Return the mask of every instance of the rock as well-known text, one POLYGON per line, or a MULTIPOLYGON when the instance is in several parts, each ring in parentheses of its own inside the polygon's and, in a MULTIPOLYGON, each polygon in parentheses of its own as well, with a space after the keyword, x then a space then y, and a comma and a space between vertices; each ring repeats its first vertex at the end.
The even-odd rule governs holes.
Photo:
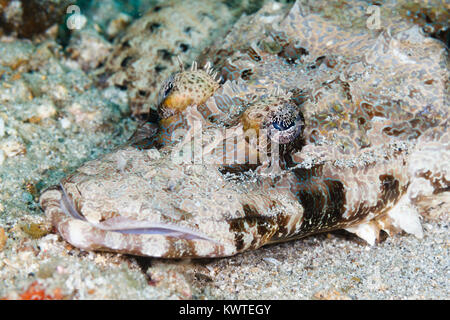
POLYGON ((7 238, 5 230, 1 227, 0 228, 0 250, 1 252, 4 248, 6 244, 7 238))
POLYGON ((80 2, 81 13, 92 23, 100 28, 102 34, 106 34, 110 39, 116 36, 116 32, 121 30, 123 26, 122 23, 126 23, 125 27, 135 19, 139 17, 151 7, 154 6, 157 1, 139 0, 135 1, 119 0, 104 0, 100 1, 86 1, 80 2))
POLYGON ((2 117, 0 117, 0 138, 2 138, 4 136, 5 132, 5 125, 4 121, 2 117))
POLYGON ((130 24, 132 20, 131 16, 124 13, 120 13, 117 18, 114 19, 110 21, 106 30, 106 34, 107 34, 109 38, 113 38, 119 34, 122 31, 130 24))
POLYGON ((2 34, 17 36, 21 38, 31 38, 36 35, 44 32, 53 25, 62 22, 63 18, 66 13, 66 8, 74 1, 66 0, 4 0, 0 2, 0 35, 2 34))
POLYGON ((112 45, 106 40, 92 27, 86 27, 73 33, 68 48, 65 50, 70 54, 70 58, 78 63, 83 70, 87 71, 96 68, 106 60, 112 49, 112 45))
POLYGON ((2 150, 7 157, 13 157, 18 155, 22 155, 26 153, 26 147, 20 142, 16 140, 12 139, 5 139, 0 145, 0 150, 2 150))
POLYGON ((4 151, 2 150, 0 150, 0 166, 3 165, 4 161, 6 160, 6 156, 4 151))
POLYGON ((40 183, 40 188, 45 188, 49 178, 58 175, 58 171, 79 161, 107 146, 125 141, 128 136, 126 129, 133 130, 133 124, 126 116, 129 112, 127 101, 121 98, 120 89, 112 88, 104 92, 94 87, 91 77, 84 72, 79 63, 65 57, 60 46, 52 39, 34 43, 28 40, 12 39, 3 38, 0 42, 0 71, 1 75, 0 86, 0 169, 1 185, 0 200, 9 218, 27 211, 38 209, 38 205, 19 196, 16 190, 21 190, 25 182, 40 183), (127 129, 122 125, 127 123, 127 129))

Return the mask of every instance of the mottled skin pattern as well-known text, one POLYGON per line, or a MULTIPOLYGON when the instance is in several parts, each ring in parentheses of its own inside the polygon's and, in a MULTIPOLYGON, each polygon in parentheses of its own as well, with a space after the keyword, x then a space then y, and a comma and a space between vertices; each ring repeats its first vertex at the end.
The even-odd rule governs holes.
POLYGON ((101 85, 112 85, 126 91, 133 115, 139 115, 147 112, 154 103, 162 81, 178 68, 177 56, 179 55, 186 61, 191 62, 208 43, 209 39, 222 35, 233 18, 232 14, 222 1, 196 0, 167 0, 158 2, 141 17, 132 23, 115 41, 114 49, 105 62, 105 66, 98 71, 101 85))
POLYGON ((303 15, 298 5, 294 5, 288 15, 257 42, 231 53, 222 72, 221 82, 208 65, 203 69, 182 70, 163 83, 159 94, 158 111, 161 118, 157 129, 143 125, 127 145, 99 159, 87 163, 41 196, 41 205, 61 236, 75 246, 89 250, 104 250, 166 258, 191 258, 228 256, 271 243, 296 239, 315 233, 347 228, 373 245, 382 229, 390 234, 402 229, 419 237, 423 235, 416 205, 431 198, 438 198, 445 202, 449 201, 450 152, 448 122, 448 62, 444 46, 436 40, 426 37, 412 26, 381 31, 374 37, 367 34, 354 35, 323 20, 315 15, 303 15), (284 48, 274 53, 265 46, 272 41, 269 47, 284 48))

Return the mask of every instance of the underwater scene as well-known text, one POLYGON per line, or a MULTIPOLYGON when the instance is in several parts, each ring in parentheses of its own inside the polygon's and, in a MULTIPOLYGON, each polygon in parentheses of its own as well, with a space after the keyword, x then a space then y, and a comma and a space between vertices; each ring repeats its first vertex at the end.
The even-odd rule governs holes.
MULTIPOLYGON (((449 75, 450 3, 445 0, 314 0, 0 0, 0 300, 410 300, 449 300, 450 243, 449 239, 450 181, 449 75)), ((270 314, 262 305, 257 314, 270 314)))

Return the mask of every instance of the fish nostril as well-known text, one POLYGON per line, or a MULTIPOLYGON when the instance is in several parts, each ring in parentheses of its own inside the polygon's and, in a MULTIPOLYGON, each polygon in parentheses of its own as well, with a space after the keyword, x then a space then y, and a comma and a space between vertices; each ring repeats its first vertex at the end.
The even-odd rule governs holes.
POLYGON ((60 185, 60 189, 62 193, 62 198, 61 196, 60 204, 61 208, 66 215, 71 216, 76 219, 83 220, 87 221, 86 220, 86 218, 76 209, 73 201, 71 197, 66 193, 65 189, 61 183, 60 185))

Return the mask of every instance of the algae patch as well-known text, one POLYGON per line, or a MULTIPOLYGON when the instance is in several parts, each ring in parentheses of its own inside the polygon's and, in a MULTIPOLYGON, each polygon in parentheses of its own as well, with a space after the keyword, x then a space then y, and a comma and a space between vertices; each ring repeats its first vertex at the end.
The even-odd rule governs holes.
POLYGON ((20 229, 33 239, 37 239, 41 238, 50 233, 51 229, 49 226, 43 223, 25 223, 20 225, 20 229))

